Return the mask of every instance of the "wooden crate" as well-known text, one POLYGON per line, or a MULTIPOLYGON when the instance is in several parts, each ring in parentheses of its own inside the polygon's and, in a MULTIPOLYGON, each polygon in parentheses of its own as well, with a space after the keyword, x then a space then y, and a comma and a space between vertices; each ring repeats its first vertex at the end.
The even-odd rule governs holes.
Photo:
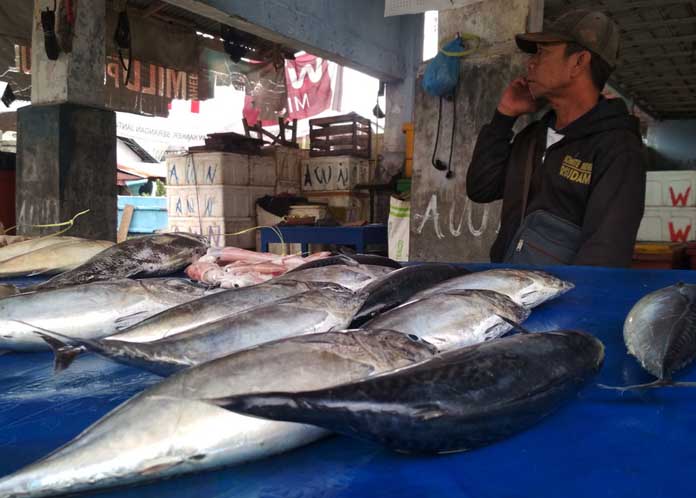
POLYGON ((310 120, 310 157, 325 156, 348 155, 370 159, 371 155, 371 147, 372 133, 370 120, 353 113, 344 115, 310 120))

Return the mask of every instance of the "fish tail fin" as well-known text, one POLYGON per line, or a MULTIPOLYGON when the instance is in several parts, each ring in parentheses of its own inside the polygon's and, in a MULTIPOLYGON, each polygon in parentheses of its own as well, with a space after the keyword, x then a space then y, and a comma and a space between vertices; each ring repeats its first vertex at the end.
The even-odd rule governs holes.
POLYGON ((78 356, 86 350, 83 346, 71 346, 41 332, 35 331, 51 348, 54 354, 54 373, 58 373, 68 368, 78 356))
POLYGON ((54 372, 58 373, 68 368, 79 355, 86 351, 85 344, 89 341, 78 340, 51 330, 46 329, 21 320, 13 320, 33 329, 33 332, 38 335, 47 343, 54 353, 54 372), (70 343, 78 343, 77 347, 70 343))
POLYGON ((525 334, 531 334, 532 332, 527 329, 521 325, 521 324, 510 319, 500 314, 496 314, 499 318, 506 322, 513 327, 513 330, 517 330, 519 332, 525 334))

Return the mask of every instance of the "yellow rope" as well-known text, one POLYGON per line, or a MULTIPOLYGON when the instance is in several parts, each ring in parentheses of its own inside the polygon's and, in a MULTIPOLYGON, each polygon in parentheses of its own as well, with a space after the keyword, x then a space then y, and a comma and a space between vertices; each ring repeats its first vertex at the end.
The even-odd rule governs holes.
MULTIPOLYGON (((65 226, 67 225, 67 228, 46 236, 40 237, 37 240, 53 237, 60 235, 70 230, 74 225, 75 220, 79 217, 90 212, 90 209, 88 209, 78 213, 70 220, 63 222, 50 224, 26 225, 31 228, 47 228, 65 226)), ((5 230, 5 232, 16 229, 18 225, 16 225, 5 230)))
POLYGON ((249 228, 237 232, 224 234, 224 236, 234 236, 239 235, 263 228, 267 228, 272 230, 278 237, 282 245, 282 256, 286 256, 286 244, 283 236, 281 231, 275 226, 257 226, 249 228))
MULTIPOLYGON (((450 51, 446 50, 441 46, 439 50, 445 55, 453 57, 461 57, 472 54, 478 50, 480 45, 480 37, 472 34, 465 33, 463 34, 458 34, 458 37, 462 40, 475 41, 476 45, 472 48, 466 50, 458 51, 450 51)), ((446 43, 441 44, 444 46, 446 43)))

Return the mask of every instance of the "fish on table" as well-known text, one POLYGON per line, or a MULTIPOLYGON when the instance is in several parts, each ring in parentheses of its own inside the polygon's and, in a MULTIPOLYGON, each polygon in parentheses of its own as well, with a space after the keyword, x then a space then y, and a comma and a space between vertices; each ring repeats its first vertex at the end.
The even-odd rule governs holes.
MULTIPOLYGON (((335 265, 321 266, 290 271, 276 278, 276 280, 280 280, 287 279, 308 282, 308 281, 321 282, 331 282, 352 290, 359 290, 382 277, 394 271, 394 268, 387 266, 383 266, 356 264, 346 265, 339 264, 335 265)), ((325 260, 319 260, 315 263, 320 263, 325 260)))
POLYGON ((169 375, 179 370, 203 363, 253 346, 283 338, 347 328, 365 298, 363 294, 355 293, 338 285, 326 283, 318 288, 261 306, 161 339, 144 343, 115 340, 91 340, 79 339, 36 327, 35 332, 47 341, 55 353, 56 371, 68 367, 74 357, 67 345, 83 346, 87 350, 121 363, 150 371, 159 375, 169 375))
POLYGON ((48 276, 58 274, 72 270, 83 264, 98 254, 114 245, 112 242, 98 240, 77 239, 73 240, 66 240, 16 255, 16 256, 0 261, 0 278, 9 278, 44 275, 48 276))
POLYGON ((111 335, 164 310, 218 291, 204 288, 185 279, 168 277, 137 280, 125 279, 97 282, 37 292, 26 293, 0 299, 0 350, 21 351, 41 351, 50 349, 46 343, 34 332, 32 326, 45 328, 77 338, 95 339, 111 335))
POLYGON ((534 308, 547 301, 560 296, 573 289, 575 285, 542 271, 514 269, 492 269, 473 273, 450 279, 422 291, 414 295, 412 299, 418 299, 442 292, 475 289, 496 291, 506 295, 520 305, 529 308, 534 308))
POLYGON ((405 267, 391 272, 368 285, 363 289, 370 295, 355 317, 351 327, 358 327, 370 319, 380 314, 404 303, 417 293, 449 279, 470 273, 464 268, 449 264, 441 263, 424 263, 405 267))
POLYGON ((696 387, 695 382, 677 382, 673 380, 673 375, 687 366, 696 358, 696 285, 690 284, 679 283, 649 293, 641 298, 632 308, 624 321, 623 336, 628 352, 635 357, 643 368, 657 378, 654 382, 620 387, 600 386, 621 391, 644 388, 655 388, 669 386, 696 387))
POLYGON ((578 393, 600 371, 604 357, 604 348, 601 342, 589 334, 572 331, 555 331, 542 333, 519 334, 464 348, 426 360, 418 364, 356 382, 328 388, 298 392, 249 393, 213 400, 217 404, 235 412, 274 420, 313 425, 345 435, 374 442, 403 453, 447 453, 469 450, 496 442, 531 427, 549 415, 578 393))
POLYGON ((419 362, 432 356, 435 351, 432 346, 397 332, 383 331, 348 330, 309 335, 271 342, 179 372, 126 401, 86 429, 74 439, 44 458, 0 480, 0 496, 35 498, 129 484, 247 462, 278 454, 310 443, 327 435, 329 431, 313 426, 265 420, 233 413, 201 400, 269 390, 295 390, 317 389, 354 381, 419 362))
POLYGON ((208 246, 207 238, 195 234, 183 233, 165 233, 144 236, 126 240, 100 252, 83 264, 71 270, 60 274, 34 287, 33 290, 44 290, 85 283, 123 278, 135 278, 167 276, 180 271, 206 253, 208 246))
POLYGON ((448 351, 500 337, 513 328, 512 323, 519 324, 525 321, 530 314, 530 310, 517 304, 504 294, 486 290, 463 290, 436 294, 419 300, 411 301, 378 316, 364 324, 363 328, 389 329, 416 336, 431 343, 441 351, 448 351))

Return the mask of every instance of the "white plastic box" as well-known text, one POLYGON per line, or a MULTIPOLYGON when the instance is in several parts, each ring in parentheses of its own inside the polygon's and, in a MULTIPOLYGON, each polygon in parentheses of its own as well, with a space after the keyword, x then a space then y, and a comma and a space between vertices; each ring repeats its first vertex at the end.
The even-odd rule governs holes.
POLYGON ((303 192, 351 190, 356 184, 369 184, 372 180, 372 174, 369 160, 348 156, 337 156, 333 157, 316 157, 302 161, 300 184, 303 192))
POLYGON ((249 169, 250 167, 249 178, 249 184, 253 186, 269 186, 274 187, 276 183, 276 161, 274 156, 250 156, 249 169))
POLYGON ((248 186, 212 185, 214 186, 168 186, 167 191, 169 216, 182 217, 224 217, 241 218, 253 216, 254 212, 251 198, 252 192, 248 186))
POLYGON ((200 152, 177 156, 171 156, 167 158, 167 186, 212 185, 249 185, 250 179, 250 161, 248 155, 218 152, 200 152))
POLYGON ((677 170, 673 171, 657 171, 647 172, 646 183, 646 195, 645 202, 646 206, 667 207, 692 207, 696 206, 696 171, 684 170, 677 170))
POLYGON ((369 211, 370 207, 369 195, 364 193, 356 193, 349 191, 329 191, 325 192, 314 192, 306 195, 307 199, 312 202, 323 203, 329 205, 329 210, 336 220, 342 223, 360 221, 369 221, 369 211))
POLYGON ((686 242, 696 240, 696 208, 686 207, 677 208, 667 207, 646 207, 644 215, 637 236, 637 241, 686 242))
POLYGON ((274 151, 277 175, 276 176, 278 182, 291 182, 299 185, 300 177, 301 161, 305 158, 305 153, 300 149, 281 146, 277 146, 274 151))
POLYGON ((244 218, 233 218, 211 217, 196 218, 190 217, 170 217, 169 220, 168 230, 172 232, 184 232, 189 233, 202 234, 208 238, 212 247, 218 247, 231 246, 249 249, 255 248, 256 242, 256 231, 252 230, 240 235, 226 235, 247 229, 256 226, 255 219, 250 217, 244 218))

